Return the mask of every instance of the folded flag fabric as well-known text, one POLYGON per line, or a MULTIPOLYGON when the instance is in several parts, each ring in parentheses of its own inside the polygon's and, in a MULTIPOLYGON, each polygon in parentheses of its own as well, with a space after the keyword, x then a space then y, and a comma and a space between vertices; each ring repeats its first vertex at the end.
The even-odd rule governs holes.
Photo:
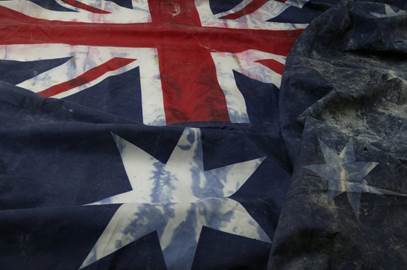
POLYGON ((292 181, 273 240, 273 245, 268 269, 405 269, 407 265, 407 234, 405 228, 407 214, 406 210, 407 196, 406 138, 407 130, 407 64, 406 60, 407 46, 407 3, 403 1, 349 1, 331 9, 316 19, 300 38, 288 59, 280 96, 280 112, 283 134, 294 169, 292 181))
POLYGON ((274 233, 290 179, 290 167, 279 127, 278 95, 286 57, 295 41, 310 21, 326 7, 306 1, 134 0, 77 0, 0 0, 0 209, 0 264, 2 269, 266 269, 274 233))
POLYGON ((159 1, 154 0, 118 1, 7 0, 0 2, 0 16, 2 24, 0 42, 0 52, 4 71, 0 79, 36 93, 41 96, 61 99, 125 118, 129 121, 158 126, 196 122, 249 123, 253 121, 262 121, 262 116, 251 115, 251 109, 243 88, 257 88, 248 80, 252 79, 258 84, 279 88, 286 56, 297 37, 307 25, 319 12, 303 6, 305 1, 289 1, 285 3, 278 1, 256 0, 233 1, 185 0, 159 1))
POLYGON ((405 3, 401 1, 345 1, 339 4, 331 0, 167 0, 2 0, 0 7, 0 269, 361 269, 402 269, 406 262, 403 204, 405 199, 403 131, 405 127, 405 68, 402 60, 405 53, 405 3), (390 260, 378 251, 389 248, 390 260), (286 62, 287 57, 300 36, 298 43, 286 62))
POLYGON ((4 269, 121 269, 206 269, 228 267, 256 267, 265 269, 271 242, 289 177, 283 163, 273 156, 278 139, 266 133, 258 133, 247 128, 149 127, 122 122, 58 100, 44 99, 8 85, 2 85, 1 114, 1 203, 0 226, 2 231, 0 260, 4 269))

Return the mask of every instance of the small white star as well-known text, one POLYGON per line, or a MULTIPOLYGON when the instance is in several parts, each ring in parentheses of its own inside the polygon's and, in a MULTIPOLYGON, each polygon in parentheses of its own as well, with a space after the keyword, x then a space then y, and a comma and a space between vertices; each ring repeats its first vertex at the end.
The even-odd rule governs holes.
POLYGON ((326 164, 304 166, 308 169, 319 175, 322 178, 328 180, 328 193, 329 199, 333 200, 337 196, 345 192, 347 193, 348 200, 356 216, 359 216, 361 193, 371 193, 381 195, 386 194, 390 195, 405 196, 407 195, 371 186, 363 179, 379 164, 376 162, 368 162, 356 161, 354 153, 353 143, 351 141, 347 144, 339 155, 320 140, 320 145, 326 164))
POLYGON ((385 18, 399 16, 403 16, 407 14, 407 12, 396 7, 386 4, 384 4, 384 8, 383 13, 374 12, 370 12, 371 15, 378 18, 385 18))

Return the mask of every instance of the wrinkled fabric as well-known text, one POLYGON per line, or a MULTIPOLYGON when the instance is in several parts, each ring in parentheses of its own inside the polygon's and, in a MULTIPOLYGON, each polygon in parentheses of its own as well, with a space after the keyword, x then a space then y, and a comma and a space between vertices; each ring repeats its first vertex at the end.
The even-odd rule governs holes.
POLYGON ((328 6, 303 0, 282 1, 222 0, 7 0, 0 3, 0 270, 38 269, 66 270, 79 269, 187 270, 192 269, 266 269, 275 231, 290 179, 290 166, 279 126, 279 90, 286 57, 295 41, 309 23, 328 6))
POLYGON ((405 269, 407 265, 407 234, 405 226, 407 219, 407 143, 407 20, 406 3, 402 1, 347 1, 331 9, 315 20, 300 38, 289 56, 280 94, 280 120, 283 135, 293 166, 292 181, 275 236, 268 269, 405 269))
POLYGON ((194 0, 148 1, 112 0, 104 1, 11 0, 1 1, 0 70, 0 269, 17 269, 186 269, 404 269, 407 265, 406 235, 405 231, 407 187, 406 146, 407 112, 406 59, 407 4, 404 0, 346 1, 325 0, 249 1, 194 0), (286 57, 296 39, 312 20, 311 25, 300 38, 289 56, 281 84, 286 57))

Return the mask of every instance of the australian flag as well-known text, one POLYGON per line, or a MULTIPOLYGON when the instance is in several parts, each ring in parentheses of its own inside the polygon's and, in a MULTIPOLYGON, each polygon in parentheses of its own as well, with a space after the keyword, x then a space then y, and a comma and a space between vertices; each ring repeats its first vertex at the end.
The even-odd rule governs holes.
MULTIPOLYGON (((325 45, 334 39, 335 22, 348 31, 353 24, 340 23, 349 8, 362 23, 356 25, 347 48, 353 50, 371 48, 360 40, 364 31, 370 31, 363 20, 399 20, 404 11, 401 5, 372 3, 344 3, 328 10, 335 20, 323 21, 330 16, 320 14, 336 3, 326 0, 167 0, 1 0, 0 8, 0 269, 164 269, 303 269, 296 256, 304 256, 306 262, 318 269, 328 269, 314 261, 300 247, 314 240, 309 235, 298 237, 298 242, 286 241, 296 227, 313 222, 311 199, 304 195, 299 165, 321 183, 330 183, 326 197, 331 201, 322 205, 330 210, 340 194, 348 194, 349 220, 359 225, 366 209, 359 196, 362 192, 400 199, 407 193, 391 186, 381 186, 365 177, 378 170, 379 160, 357 155, 362 143, 355 139, 343 145, 344 137, 314 139, 302 138, 305 115, 316 113, 311 105, 330 91, 331 84, 320 86, 316 72, 308 71, 318 63, 317 54, 311 52, 316 28, 326 30, 330 39, 322 39, 324 52, 335 54, 339 47, 325 45), (344 185, 346 179, 334 176, 336 172, 356 177, 359 182, 344 185), (316 96, 303 89, 319 89, 316 96), (325 159, 319 163, 316 147, 325 159), (302 33, 292 55, 287 57, 302 33), (295 221, 298 215, 303 222, 295 221)), ((336 71, 327 64, 327 76, 336 71)))

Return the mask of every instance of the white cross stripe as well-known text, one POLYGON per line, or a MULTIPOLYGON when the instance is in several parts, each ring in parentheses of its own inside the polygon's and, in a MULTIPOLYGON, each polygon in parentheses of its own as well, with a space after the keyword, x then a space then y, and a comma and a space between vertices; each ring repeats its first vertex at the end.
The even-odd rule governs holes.
POLYGON ((30 1, 24 0, 4 0, 0 2, 0 7, 2 6, 18 12, 30 17, 41 19, 69 22, 98 23, 115 23, 119 24, 132 23, 144 23, 151 22, 151 17, 147 0, 133 0, 132 3, 133 8, 132 9, 121 6, 111 1, 99 0, 78 0, 77 2, 108 12, 107 14, 99 14, 75 7, 67 3, 60 0, 57 0, 57 3, 66 8, 67 8, 73 11, 57 11, 44 8, 30 1))
POLYGON ((291 5, 275 1, 269 1, 254 12, 233 20, 225 19, 221 19, 223 16, 235 13, 241 10, 251 3, 254 0, 245 0, 230 10, 216 14, 213 13, 210 7, 209 0, 195 0, 196 6, 199 12, 200 19, 203 26, 212 27, 247 29, 281 30, 289 30, 302 29, 306 28, 307 24, 277 23, 279 22, 269 22, 267 21, 282 14, 291 5))

